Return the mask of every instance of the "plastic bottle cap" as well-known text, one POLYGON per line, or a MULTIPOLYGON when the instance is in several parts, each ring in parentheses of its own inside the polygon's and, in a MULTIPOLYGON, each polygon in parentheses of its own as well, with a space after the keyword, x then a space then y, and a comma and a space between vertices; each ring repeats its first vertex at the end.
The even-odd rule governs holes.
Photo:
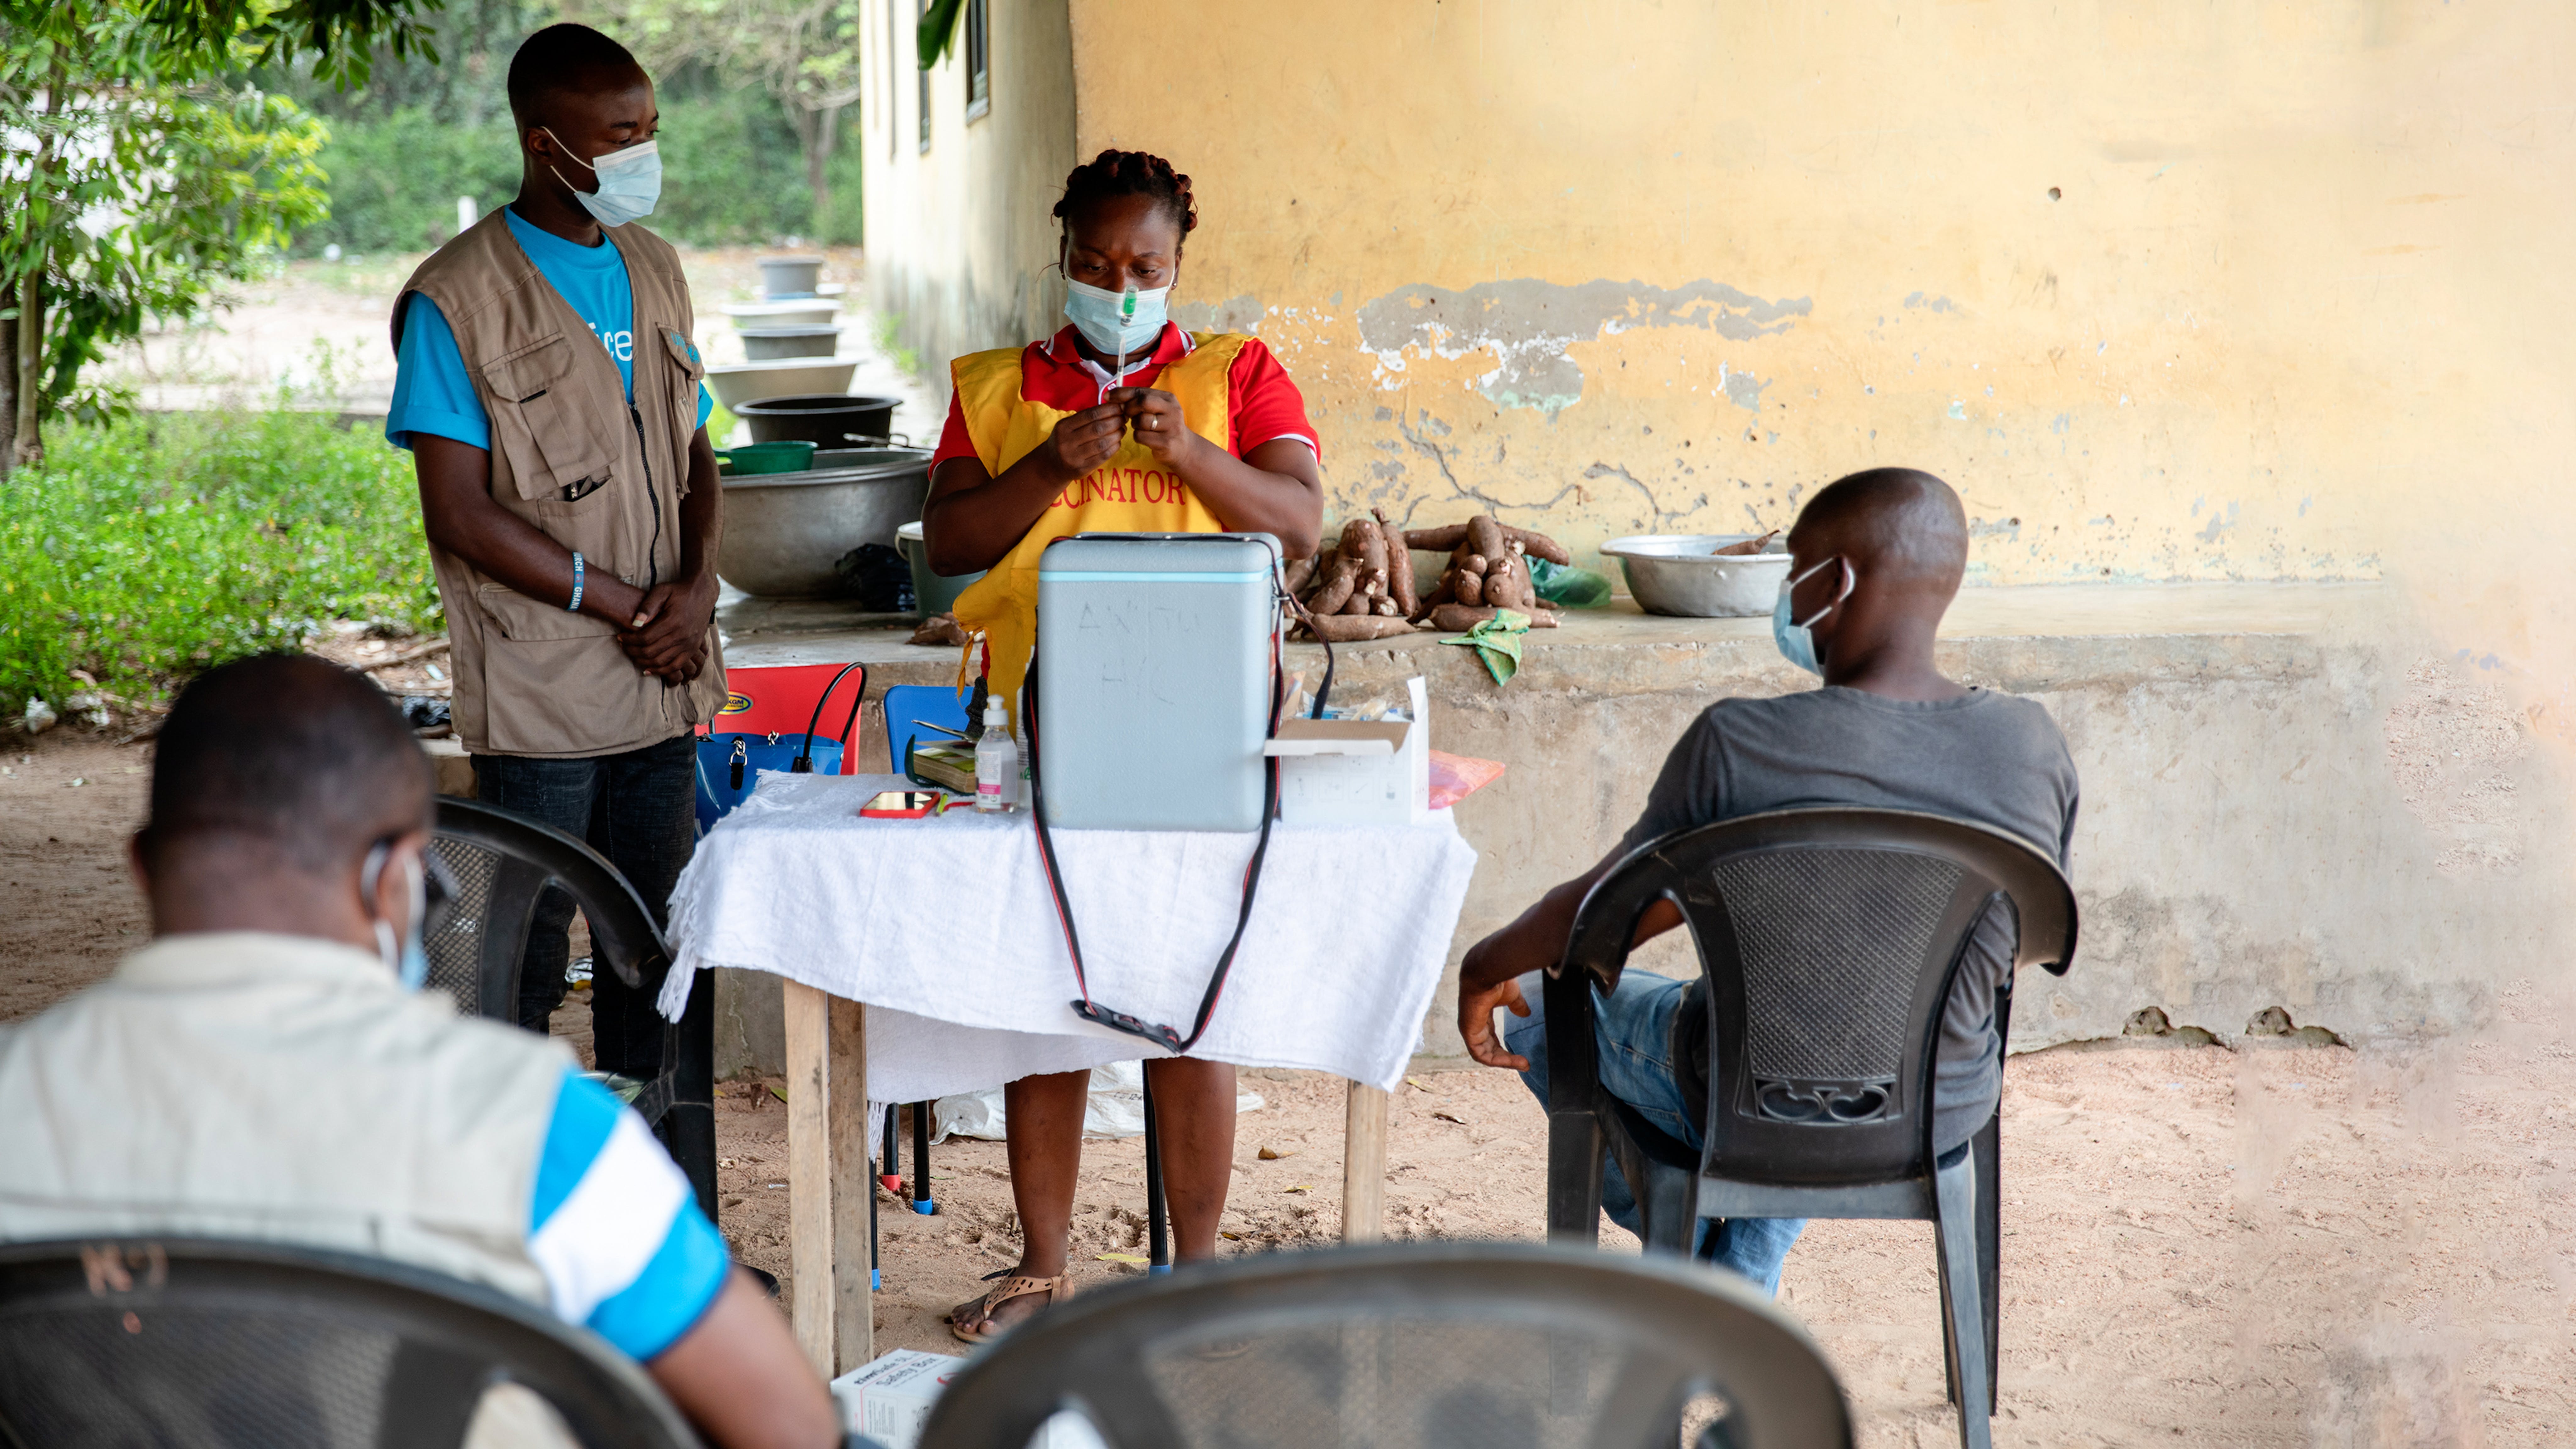
POLYGON ((988 699, 985 711, 984 723, 987 727, 1006 726, 1008 722, 1002 702, 998 699, 988 699))

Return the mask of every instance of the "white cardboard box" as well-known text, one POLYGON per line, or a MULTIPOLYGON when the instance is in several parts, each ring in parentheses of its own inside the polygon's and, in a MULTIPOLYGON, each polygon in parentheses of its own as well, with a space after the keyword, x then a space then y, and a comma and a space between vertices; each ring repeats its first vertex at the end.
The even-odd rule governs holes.
POLYGON ((831 1381, 830 1388, 842 1412, 845 1428, 880 1440, 891 1449, 913 1449, 938 1394, 965 1363, 963 1358, 912 1350, 894 1350, 831 1381))
POLYGON ((1407 680, 1411 721, 1289 719, 1281 723, 1277 735, 1265 744, 1265 754, 1280 758, 1281 820, 1294 824, 1419 824, 1429 820, 1427 690, 1421 676, 1407 680))
MULTIPOLYGON (((831 1381, 830 1386, 846 1429, 870 1436, 891 1449, 914 1449, 938 1396, 965 1365, 965 1358, 910 1350, 894 1350, 831 1381)), ((1060 1414, 1043 1426, 1027 1449, 1104 1449, 1096 1432, 1077 1414, 1060 1414)))

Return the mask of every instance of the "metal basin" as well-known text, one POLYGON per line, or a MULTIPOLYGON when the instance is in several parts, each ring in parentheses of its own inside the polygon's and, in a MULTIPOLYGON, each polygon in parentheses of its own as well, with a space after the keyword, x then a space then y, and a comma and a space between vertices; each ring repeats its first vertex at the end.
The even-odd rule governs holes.
POLYGON ((717 564, 722 579, 749 594, 779 598, 830 597, 847 592, 835 564, 852 550, 870 542, 893 548, 900 525, 917 520, 927 492, 929 449, 885 448, 845 450, 851 465, 791 473, 724 479, 724 526, 717 564))
POLYGON ((853 356, 832 358, 791 358, 707 367, 705 382, 720 404, 739 415, 743 404, 776 397, 843 391, 855 372, 860 358, 853 356))
POLYGON ((839 301, 820 297, 769 302, 724 304, 719 310, 732 320, 737 329, 751 328, 826 325, 834 322, 840 309, 839 301))
POLYGON ((887 439, 892 412, 901 404, 899 398, 815 392, 764 397, 734 409, 736 415, 750 426, 755 442, 808 440, 827 450, 841 450, 857 439, 887 439))
POLYGON ((766 361, 787 358, 828 358, 835 355, 841 330, 836 324, 786 325, 738 328, 749 361, 766 361))
POLYGON ((1745 541, 1755 535, 1636 535, 1609 540, 1599 548, 1603 556, 1619 558, 1632 595, 1640 607, 1650 613, 1688 617, 1748 617, 1769 615, 1790 566, 1785 544, 1777 539, 1760 555, 1717 556, 1713 549, 1745 541))
POLYGON ((762 276, 765 299, 773 301, 814 297, 826 258, 819 256, 782 256, 759 259, 757 264, 762 276))

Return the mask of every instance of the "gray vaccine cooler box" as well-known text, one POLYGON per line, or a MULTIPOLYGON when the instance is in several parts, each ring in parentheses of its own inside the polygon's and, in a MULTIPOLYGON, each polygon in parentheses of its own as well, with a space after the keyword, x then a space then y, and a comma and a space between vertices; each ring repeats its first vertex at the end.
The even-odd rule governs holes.
POLYGON ((1273 668, 1281 625, 1275 583, 1280 545, 1268 534, 1086 534, 1055 541, 1041 554, 1037 613, 1038 743, 1047 824, 1052 828, 1249 832, 1261 827, 1273 668))

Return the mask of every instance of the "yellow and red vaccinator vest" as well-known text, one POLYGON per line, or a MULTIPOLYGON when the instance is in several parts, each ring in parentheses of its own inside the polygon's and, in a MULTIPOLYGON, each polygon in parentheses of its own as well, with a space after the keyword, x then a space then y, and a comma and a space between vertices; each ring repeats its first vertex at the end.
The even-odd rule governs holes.
MULTIPOLYGON (((1132 430, 1109 462, 1066 487, 1010 553, 956 599, 955 618, 968 631, 981 631, 989 648, 989 689, 1017 714, 1017 695, 1035 644, 1039 557, 1054 539, 1086 532, 1223 532, 1225 527, 1174 473, 1134 438, 1132 430)), ((970 441, 988 474, 996 477, 1046 440, 1067 413, 1023 397, 1023 348, 973 353, 952 362, 952 383, 970 441)), ((1230 446, 1229 370, 1248 338, 1240 334, 1193 334, 1194 350, 1163 367, 1150 385, 1177 398, 1189 428, 1222 448, 1230 446)))

